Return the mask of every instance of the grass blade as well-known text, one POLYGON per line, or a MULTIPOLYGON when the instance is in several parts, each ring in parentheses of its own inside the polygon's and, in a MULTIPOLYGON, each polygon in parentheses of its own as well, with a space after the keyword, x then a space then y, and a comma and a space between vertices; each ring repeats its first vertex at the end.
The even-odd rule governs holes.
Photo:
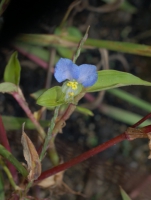
POLYGON ((108 93, 113 94, 113 95, 122 99, 125 101, 126 101, 134 105, 139 107, 140 108, 148 112, 151 112, 151 104, 141 99, 139 99, 139 98, 132 95, 120 89, 110 89, 112 90, 107 90, 108 93))
MULTIPOLYGON (((151 46, 126 42, 113 41, 103 40, 91 39, 87 39, 83 48, 104 48, 109 50, 122 52, 139 55, 146 56, 151 56, 151 46)), ((78 46, 77 45, 77 44, 81 38, 77 37, 60 35, 61 36, 56 35, 36 34, 22 34, 21 36, 17 37, 17 39, 15 40, 31 44, 43 46, 47 46, 48 47, 53 45, 54 46, 74 47, 78 46)))

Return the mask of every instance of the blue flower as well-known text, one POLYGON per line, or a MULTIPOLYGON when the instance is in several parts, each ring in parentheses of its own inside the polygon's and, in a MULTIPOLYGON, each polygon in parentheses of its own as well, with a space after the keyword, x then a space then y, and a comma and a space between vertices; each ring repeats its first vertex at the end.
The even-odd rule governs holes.
POLYGON ((96 66, 88 64, 83 64, 79 66, 78 66, 71 61, 70 59, 62 58, 57 62, 55 69, 54 75, 56 79, 58 82, 62 82, 66 80, 74 81, 72 80, 74 80, 81 84, 85 87, 89 87, 93 85, 97 80, 97 71, 96 66))
POLYGON ((57 81, 60 82, 67 80, 62 86, 62 91, 65 95, 65 100, 68 102, 73 102, 73 98, 81 92, 83 87, 89 87, 93 85, 97 80, 97 75, 96 66, 87 64, 83 64, 79 66, 78 66, 68 59, 61 58, 57 63, 55 69, 54 75, 57 81))

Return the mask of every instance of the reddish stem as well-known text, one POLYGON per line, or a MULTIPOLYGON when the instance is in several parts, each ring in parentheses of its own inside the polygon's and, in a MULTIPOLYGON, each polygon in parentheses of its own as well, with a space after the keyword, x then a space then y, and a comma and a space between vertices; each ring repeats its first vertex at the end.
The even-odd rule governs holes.
POLYGON ((33 123, 35 126, 37 130, 40 134, 42 141, 43 141, 45 137, 45 133, 43 129, 39 123, 35 118, 28 106, 26 102, 22 96, 17 92, 12 92, 14 93, 11 93, 18 103, 22 108, 25 112, 26 114, 33 123))
MULTIPOLYGON (((81 162, 98 153, 108 148, 113 145, 126 139, 128 139, 127 135, 124 133, 120 135, 101 145, 87 152, 86 152, 67 162, 57 166, 53 168, 42 173, 41 175, 36 182, 44 179, 50 176, 59 172, 67 169, 72 166, 81 162)), ((146 120, 151 117, 151 113, 150 113, 144 117, 139 121, 130 127, 132 127, 134 128, 138 126, 146 120)), ((85 97, 89 102, 93 102, 95 99, 92 95, 87 93, 85 96, 85 97)), ((144 127, 141 130, 145 133, 151 132, 151 125, 144 127)), ((69 106, 67 110, 64 114, 62 118, 65 120, 68 119, 68 109, 70 110, 70 106, 69 106)), ((39 60, 36 60, 36 64, 38 62, 42 67, 47 68, 48 66, 45 62, 43 66, 43 63, 39 62, 39 60)), ((20 48, 19 51, 25 55, 25 51, 24 53, 20 48)), ((26 54, 30 59, 35 60, 35 57, 34 59, 28 55, 26 54)), ((97 106, 100 108, 101 108, 101 106, 97 106)))
POLYGON ((146 133, 151 133, 151 125, 150 125, 140 128, 143 133, 148 134, 146 133))
MULTIPOLYGON (((0 142, 10 153, 11 151, 11 149, 7 138, 5 129, 3 123, 1 116, 0 117, 0 142)), ((18 180, 17 172, 14 166, 8 161, 6 161, 7 166, 11 173, 15 181, 17 182, 18 180)))
MULTIPOLYGON (((32 54, 27 52, 23 49, 19 47, 15 46, 14 47, 15 49, 23 55, 27 57, 27 58, 31 60, 42 67, 42 68, 47 69, 48 67, 48 63, 36 56, 32 54)), ((53 72, 53 70, 50 71, 53 72)))
MULTIPOLYGON (((151 118, 151 113, 148 114, 136 123, 130 127, 134 128, 138 126, 148 119, 151 118)), ((87 93, 88 94, 85 94, 84 98, 90 102, 96 101, 95 100, 95 99, 91 94, 87 93)), ((98 107, 99 108, 101 108, 100 104, 98 107)))
POLYGON ((151 113, 148 114, 136 123, 135 124, 130 127, 133 127, 134 128, 138 126, 149 118, 151 118, 151 113))
POLYGON ((67 162, 57 166, 53 168, 43 172, 39 178, 37 179, 36 183, 44 179, 61 171, 63 171, 83 161, 95 155, 100 152, 105 151, 103 150, 107 149, 112 146, 124 140, 128 139, 126 134, 124 133, 123 133, 118 136, 92 149, 78 156, 67 162))

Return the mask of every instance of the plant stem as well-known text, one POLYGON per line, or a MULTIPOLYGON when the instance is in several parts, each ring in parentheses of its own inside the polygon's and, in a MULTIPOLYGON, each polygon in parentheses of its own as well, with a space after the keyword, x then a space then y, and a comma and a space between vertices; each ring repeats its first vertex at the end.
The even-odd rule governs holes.
POLYGON ((150 118, 151 118, 151 113, 148 114, 136 123, 132 126, 130 126, 134 128, 138 126, 145 121, 150 118))
POLYGON ((118 143, 125 140, 133 140, 139 138, 147 138, 148 136, 147 134, 151 132, 151 125, 148 125, 148 126, 141 128, 137 129, 129 127, 131 128, 129 128, 123 133, 100 145, 78 156, 67 162, 57 166, 42 173, 40 177, 37 179, 35 183, 37 183, 42 180, 61 171, 63 171, 85 160, 101 152, 118 143))
POLYGON ((28 192, 28 191, 32 185, 33 183, 33 181, 32 181, 28 183, 23 193, 23 196, 26 196, 28 192))
MULTIPOLYGON (((15 92, 11 93, 12 95, 16 100, 25 112, 26 114, 33 123, 35 126, 40 135, 40 139, 43 144, 43 142, 44 140, 46 135, 45 132, 39 123, 35 118, 28 106, 24 98, 22 93, 21 92, 20 90, 19 92, 15 92)), ((49 148, 48 152, 51 162, 55 165, 57 165, 59 160, 57 153, 55 149, 54 147, 51 152, 49 148), (54 159, 55 157, 55 161, 54 159)), ((41 161, 44 156, 45 150, 43 150, 42 155, 40 159, 41 159, 41 161)), ((46 143, 44 148, 46 149, 48 147, 47 143, 47 139, 46 138, 46 143)), ((50 128, 50 132, 52 131, 50 128)), ((53 127, 54 129, 54 126, 53 127)))
POLYGON ((1 144, 0 147, 0 155, 1 155, 14 165, 17 170, 21 173, 23 177, 27 177, 28 173, 28 172, 18 160, 6 149, 1 144))
POLYGON ((80 54, 80 53, 85 41, 87 40, 88 34, 88 32, 90 27, 89 25, 84 36, 79 43, 76 51, 73 57, 73 63, 75 63, 80 54))
POLYGON ((45 138, 45 134, 46 136, 45 132, 39 123, 35 118, 28 106, 23 96, 23 95, 18 92, 14 92, 12 93, 11 93, 14 98, 15 98, 18 103, 22 108, 25 112, 27 116, 28 116, 35 126, 40 135, 41 141, 43 142, 45 138))
POLYGON ((5 200, 5 195, 4 182, 2 172, 0 172, 0 199, 5 200))
POLYGON ((118 136, 100 145, 99 146, 92 149, 78 156, 67 162, 57 166, 42 173, 40 177, 36 180, 36 183, 44 179, 61 171, 63 171, 83 161, 95 155, 100 152, 104 151, 104 150, 109 148, 110 147, 126 139, 127 139, 127 135, 124 133, 123 133, 118 136))
POLYGON ((58 115, 59 107, 56 107, 55 110, 54 115, 51 121, 50 126, 48 130, 48 132, 46 136, 45 141, 43 146, 42 151, 40 155, 40 160, 42 161, 44 157, 47 150, 49 144, 52 137, 52 132, 55 126, 55 123, 58 115))
MULTIPOLYGON (((5 129, 3 123, 1 116, 0 119, 0 142, 10 153, 11 151, 10 146, 7 138, 5 129)), ((13 177, 16 182, 18 181, 18 176, 15 168, 12 164, 12 162, 11 164, 8 160, 6 163, 8 168, 10 171, 13 177)))
POLYGON ((10 183, 15 190, 19 189, 19 188, 15 183, 10 171, 9 170, 6 166, 4 162, 3 163, 2 159, 0 159, 0 164, 7 175, 8 179, 9 179, 10 183))

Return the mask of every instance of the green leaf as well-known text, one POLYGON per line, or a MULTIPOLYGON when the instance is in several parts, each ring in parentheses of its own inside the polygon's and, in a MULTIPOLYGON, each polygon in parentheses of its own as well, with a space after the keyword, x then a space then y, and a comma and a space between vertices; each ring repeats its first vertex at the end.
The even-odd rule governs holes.
POLYGON ((87 92, 94 92, 98 91, 105 90, 118 87, 132 85, 138 85, 151 86, 151 83, 143 80, 129 73, 117 71, 115 70, 103 70, 98 72, 98 79, 96 83, 92 86, 86 89, 87 92))
POLYGON ((122 188, 123 187, 119 186, 120 188, 121 195, 123 200, 131 200, 131 199, 127 194, 122 188))
POLYGON ((81 34, 80 30, 73 26, 69 26, 71 27, 67 27, 66 29, 58 28, 55 29, 55 34, 57 35, 64 34, 72 36, 81 38, 82 36, 82 32, 81 34))
POLYGON ((42 94, 38 99, 36 103, 39 105, 46 107, 49 107, 47 108, 57 106, 64 104, 65 102, 64 94, 63 94, 60 86, 56 86, 54 87, 50 89, 49 89, 42 94))
POLYGON ((58 47, 56 48, 61 57, 67 58, 71 59, 74 53, 73 49, 71 49, 63 47, 58 47))
MULTIPOLYGON (((27 118, 23 118, 8 116, 1 116, 4 124, 5 129, 8 130, 20 130, 22 129, 22 125, 25 121, 26 127, 26 129, 30 129, 31 130, 36 129, 34 125, 31 121, 31 120, 27 118)), ((50 123, 50 121, 49 120, 45 120, 45 121, 40 120, 40 123, 42 127, 48 127, 50 123)))
POLYGON ((82 34, 80 30, 73 26, 71 26, 67 28, 67 31, 69 35, 77 37, 82 37, 82 34))
MULTIPOLYGON (((58 27, 55 31, 55 34, 59 35, 65 32, 65 34, 72 36, 79 37, 81 38, 82 36, 81 32, 75 27, 71 26, 71 27, 66 28, 68 29, 63 30, 59 28, 58 27)), ((71 49, 64 47, 58 47, 56 48, 61 57, 67 58, 71 59, 72 58, 75 51, 75 49, 71 48, 73 49, 69 48, 71 49)))
POLYGON ((17 52, 14 52, 11 56, 7 65, 6 66, 4 74, 4 81, 6 82, 10 82, 16 84, 14 85, 19 85, 20 77, 20 71, 21 69, 20 64, 17 58, 17 54, 18 56, 17 52))
POLYGON ((76 106, 76 111, 77 111, 85 115, 94 116, 93 112, 90 110, 86 108, 80 106, 76 106))
POLYGON ((3 82, 5 83, 1 83, 0 86, 0 92, 4 93, 7 92, 5 93, 13 92, 17 91, 17 86, 15 84, 7 82, 3 82))

